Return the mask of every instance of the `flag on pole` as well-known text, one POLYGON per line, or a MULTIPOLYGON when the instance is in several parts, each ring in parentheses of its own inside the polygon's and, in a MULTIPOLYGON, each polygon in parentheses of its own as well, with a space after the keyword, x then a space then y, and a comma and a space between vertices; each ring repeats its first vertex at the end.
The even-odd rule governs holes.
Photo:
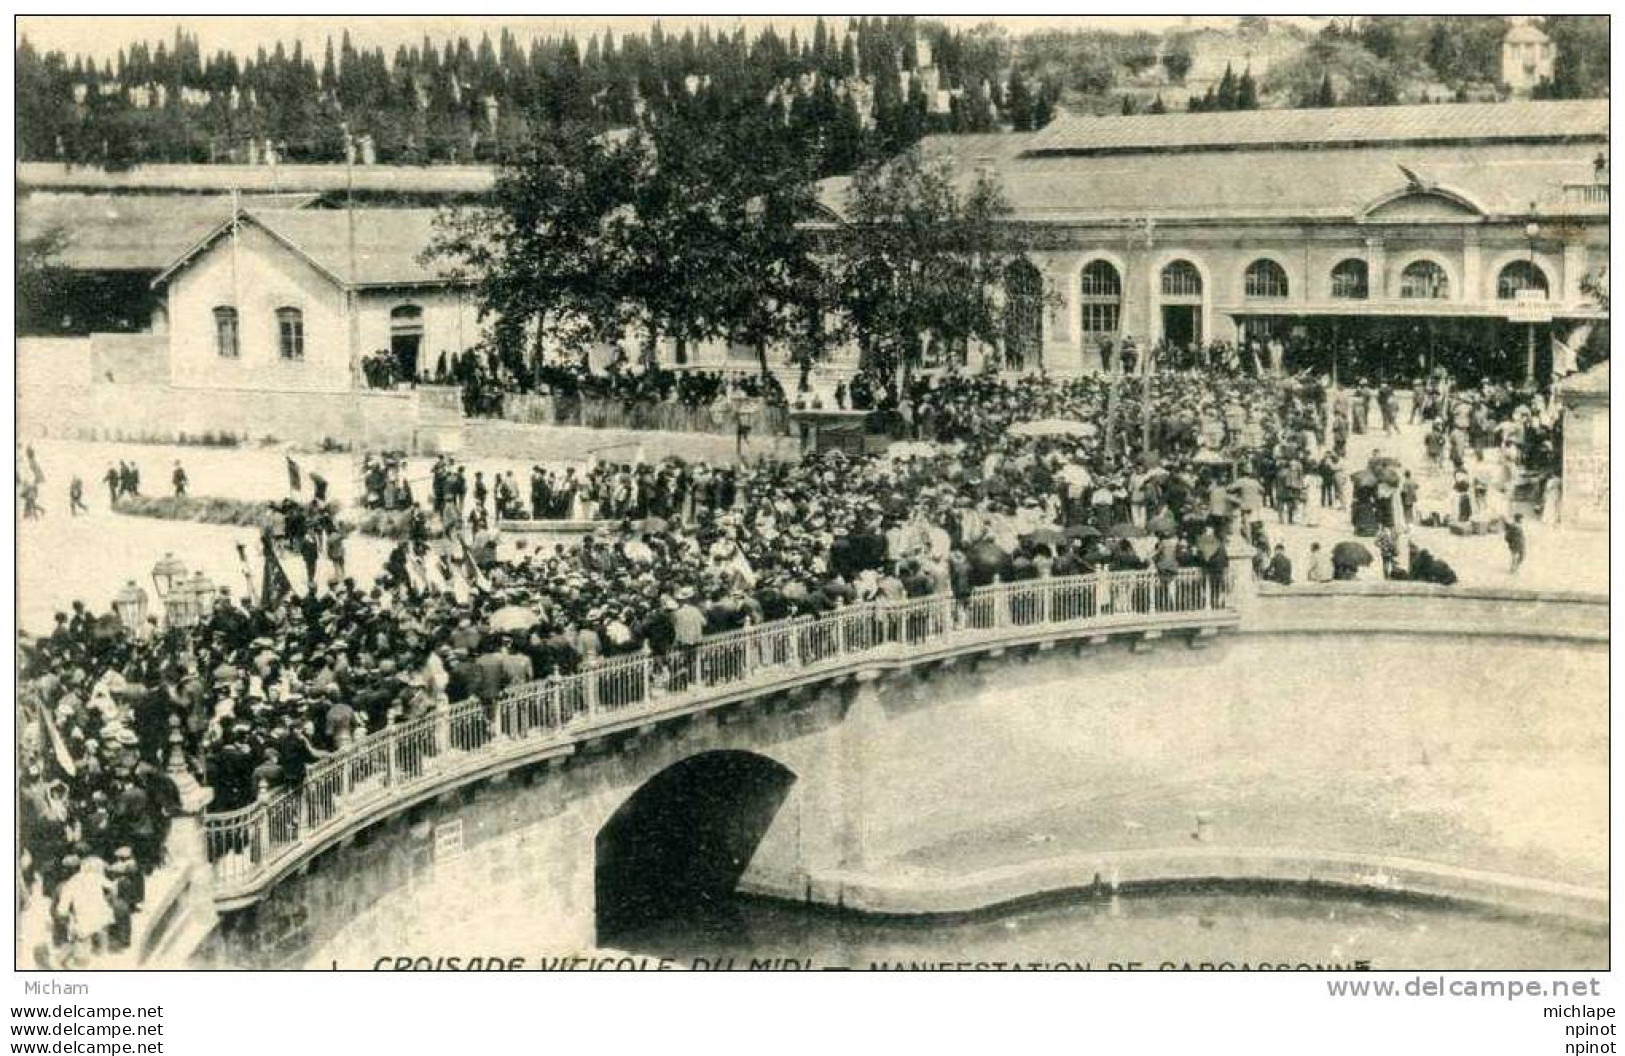
POLYGON ((236 546, 240 564, 240 571, 245 580, 247 596, 252 597, 257 593, 252 570, 245 543, 238 542, 236 546))
POLYGON ((285 456, 290 489, 296 493, 302 491, 302 477, 301 470, 297 462, 290 456, 285 456))
POLYGON ((1592 325, 1587 323, 1569 335, 1571 340, 1565 340, 1553 334, 1551 338, 1552 345, 1553 377, 1562 377, 1575 372, 1579 369, 1579 348, 1583 347, 1590 336, 1592 325))
POLYGON ((269 529, 263 529, 262 534, 262 548, 264 555, 264 568, 262 578, 261 604, 265 609, 273 608, 285 597, 293 593, 294 588, 277 555, 275 540, 269 529))
POLYGON ((490 590, 490 582, 480 568, 475 560, 466 537, 459 537, 462 550, 462 559, 463 567, 471 586, 483 592, 490 590))
POLYGON ((49 707, 41 706, 40 710, 48 738, 51 744, 53 756, 58 766, 68 778, 77 776, 77 766, 58 729, 49 707))

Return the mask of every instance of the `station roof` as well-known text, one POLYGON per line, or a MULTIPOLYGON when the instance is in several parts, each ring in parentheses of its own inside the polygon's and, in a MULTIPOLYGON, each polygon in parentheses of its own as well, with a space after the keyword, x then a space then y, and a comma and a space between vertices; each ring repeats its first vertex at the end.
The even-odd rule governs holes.
POLYGON ((27 162, 16 165, 18 185, 28 188, 110 192, 217 193, 235 188, 243 193, 342 193, 349 185, 360 193, 414 195, 475 195, 489 192, 495 181, 495 169, 484 165, 356 165, 348 175, 343 164, 286 164, 272 165, 206 164, 148 164, 117 172, 48 162, 27 162))
MULTIPOLYGON (((163 197, 35 193, 20 197, 17 202, 17 237, 25 242, 55 231, 60 232, 64 243, 54 262, 62 266, 83 271, 160 271, 231 216, 231 197, 219 195, 163 197)), ((242 208, 298 208, 314 200, 314 195, 247 196, 241 199, 242 208)))
POLYGON ((1032 137, 1029 154, 1093 154, 1265 149, 1346 149, 1380 145, 1454 144, 1499 142, 1606 141, 1609 128, 1608 100, 1572 100, 1259 110, 1099 117, 1064 113, 1032 137))
MULTIPOLYGON (((1526 215, 1532 201, 1542 215, 1607 215, 1606 203, 1577 208, 1565 200, 1565 185, 1594 183, 1594 160, 1607 145, 1607 102, 1573 102, 1332 109, 1058 120, 1039 133, 927 138, 920 149, 949 163, 965 188, 983 167, 994 167, 1018 221, 1103 223, 1135 218, 1222 221, 1298 219, 1351 222, 1385 199, 1411 190, 1438 192, 1489 218, 1526 215), (1343 137, 1366 136, 1359 150, 1341 149, 1310 138, 1314 125, 1338 129, 1343 137), (1115 144, 1114 149, 1089 152, 1054 151, 1055 142, 1115 144), (1185 149, 1188 145, 1220 142, 1220 136, 1232 137, 1225 149, 1185 149), (1455 123, 1473 135, 1442 136, 1455 123), (1546 129, 1541 137, 1525 136, 1538 125, 1546 129), (1086 135, 1079 127, 1110 126, 1086 135)), ((851 180, 842 176, 820 184, 820 204, 837 216, 844 214, 851 180)))

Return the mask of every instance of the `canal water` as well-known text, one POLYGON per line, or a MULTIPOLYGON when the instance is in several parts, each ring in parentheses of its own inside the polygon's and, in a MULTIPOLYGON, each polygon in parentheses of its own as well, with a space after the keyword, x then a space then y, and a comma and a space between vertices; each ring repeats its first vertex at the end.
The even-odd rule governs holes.
POLYGON ((695 914, 612 936, 611 946, 636 953, 669 957, 684 966, 747 968, 755 961, 786 967, 869 969, 895 967, 1037 967, 1076 970, 1142 969, 1407 970, 1605 969, 1609 963, 1607 927, 1551 918, 1514 915, 1433 900, 1361 896, 1331 890, 1250 885, 1194 889, 1187 886, 1117 897, 1064 896, 958 918, 885 918, 744 896, 695 914))

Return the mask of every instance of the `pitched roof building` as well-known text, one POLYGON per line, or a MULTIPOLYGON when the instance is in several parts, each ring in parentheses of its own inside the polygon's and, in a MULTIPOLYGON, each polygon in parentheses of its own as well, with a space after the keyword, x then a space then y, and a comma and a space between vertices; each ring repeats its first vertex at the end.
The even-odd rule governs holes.
POLYGON ((399 377, 415 377, 432 369, 438 356, 455 354, 475 344, 480 332, 475 305, 464 284, 422 258, 431 240, 435 211, 425 209, 358 209, 245 211, 216 226, 158 276, 169 338, 169 377, 173 387, 302 392, 343 392, 361 386, 361 361, 368 356, 386 352, 396 359, 399 377))

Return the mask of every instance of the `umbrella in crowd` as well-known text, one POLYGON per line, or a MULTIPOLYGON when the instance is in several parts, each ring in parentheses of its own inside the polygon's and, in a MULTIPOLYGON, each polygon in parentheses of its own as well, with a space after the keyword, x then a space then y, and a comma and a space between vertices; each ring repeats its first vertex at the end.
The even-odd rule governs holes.
POLYGON ((1066 419, 1051 418, 1018 423, 1010 427, 1009 433, 1013 435, 1034 437, 1054 436, 1094 437, 1098 432, 1098 427, 1092 423, 1066 419))
POLYGON ((536 612, 529 608, 519 605, 510 605, 499 609, 492 613, 487 622, 489 629, 496 632, 516 632, 528 630, 540 622, 540 618, 536 612))
POLYGON ((640 531, 647 533, 658 533, 665 532, 669 526, 665 519, 657 516, 652 516, 644 519, 637 524, 640 531))
POLYGON ((1063 545, 1067 540, 1067 535, 1060 531, 1049 528, 1040 528, 1020 538, 1035 546, 1057 547, 1063 545))
POLYGON ((1332 552, 1332 560, 1334 564, 1352 567, 1364 567, 1372 564, 1374 558, 1370 551, 1361 543, 1350 541, 1345 541, 1336 544, 1332 552))
POLYGON ((939 451, 939 446, 931 441, 916 440, 895 442, 888 447, 886 454, 889 459, 897 461, 913 458, 927 458, 935 456, 939 451))

